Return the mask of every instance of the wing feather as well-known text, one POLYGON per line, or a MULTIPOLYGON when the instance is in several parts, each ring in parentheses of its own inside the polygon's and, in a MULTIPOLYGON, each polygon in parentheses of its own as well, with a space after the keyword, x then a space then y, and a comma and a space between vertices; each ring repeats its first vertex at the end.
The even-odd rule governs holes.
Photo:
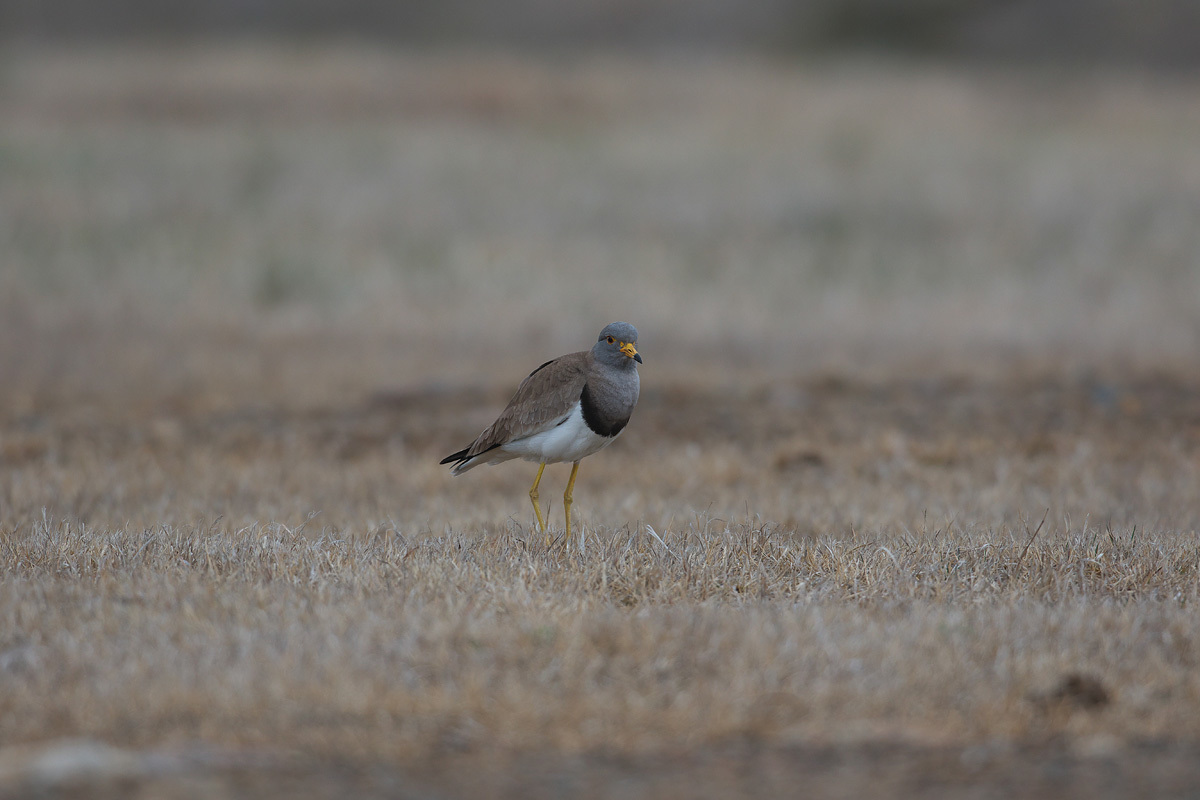
POLYGON ((583 351, 562 356, 544 364, 524 379, 502 413, 471 445, 461 456, 465 460, 514 440, 523 438, 552 428, 564 420, 581 397, 590 367, 591 352, 583 351))

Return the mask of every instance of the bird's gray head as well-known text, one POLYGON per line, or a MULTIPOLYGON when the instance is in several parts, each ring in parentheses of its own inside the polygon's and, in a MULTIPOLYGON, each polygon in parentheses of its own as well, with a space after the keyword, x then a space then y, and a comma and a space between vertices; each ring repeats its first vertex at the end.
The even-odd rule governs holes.
POLYGON ((615 322, 606 326, 601 332, 597 342, 593 349, 594 356, 603 363, 624 368, 633 368, 633 360, 641 364, 643 360, 637 350, 636 345, 638 336, 636 328, 631 324, 623 322, 615 322))

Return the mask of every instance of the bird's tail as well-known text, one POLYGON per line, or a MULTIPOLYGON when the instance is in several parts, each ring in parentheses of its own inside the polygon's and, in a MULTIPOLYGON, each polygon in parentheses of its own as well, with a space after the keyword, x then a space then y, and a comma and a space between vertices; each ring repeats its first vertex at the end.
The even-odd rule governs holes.
POLYGON ((456 476, 462 473, 466 464, 472 459, 468 454, 470 447, 467 447, 444 458, 439 463, 443 465, 453 463, 451 470, 451 474, 456 476))
POLYGON ((494 445, 481 452, 472 454, 470 446, 448 456, 438 463, 443 464, 453 463, 450 474, 457 476, 486 461, 481 457, 495 449, 499 445, 494 445))

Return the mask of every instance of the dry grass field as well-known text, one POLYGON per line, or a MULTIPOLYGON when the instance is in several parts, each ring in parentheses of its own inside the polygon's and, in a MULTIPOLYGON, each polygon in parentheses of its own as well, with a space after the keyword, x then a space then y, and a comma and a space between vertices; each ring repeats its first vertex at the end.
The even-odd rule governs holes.
MULTIPOLYGON (((1062 797, 1195 796, 1200 789, 1200 193, 1200 81, 1134 74, 961 73, 916 65, 594 57, 538 62, 502 56, 246 46, 221 50, 53 52, 10 50, 0 58, 0 797, 689 797, 783 796, 1062 797), (544 546, 526 495, 535 467, 517 462, 452 479, 436 462, 485 427, 526 372, 554 355, 586 347, 603 324, 620 318, 640 327, 643 400, 619 442, 583 463, 574 498, 587 549, 544 546)), ((541 486, 559 533, 566 467, 556 466, 541 486)))

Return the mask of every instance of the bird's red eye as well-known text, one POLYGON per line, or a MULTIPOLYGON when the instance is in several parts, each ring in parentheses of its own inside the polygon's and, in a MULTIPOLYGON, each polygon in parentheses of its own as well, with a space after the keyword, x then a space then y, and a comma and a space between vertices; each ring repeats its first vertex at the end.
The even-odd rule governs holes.
POLYGON ((613 337, 609 336, 608 338, 607 336, 607 342, 612 345, 615 341, 613 337))

